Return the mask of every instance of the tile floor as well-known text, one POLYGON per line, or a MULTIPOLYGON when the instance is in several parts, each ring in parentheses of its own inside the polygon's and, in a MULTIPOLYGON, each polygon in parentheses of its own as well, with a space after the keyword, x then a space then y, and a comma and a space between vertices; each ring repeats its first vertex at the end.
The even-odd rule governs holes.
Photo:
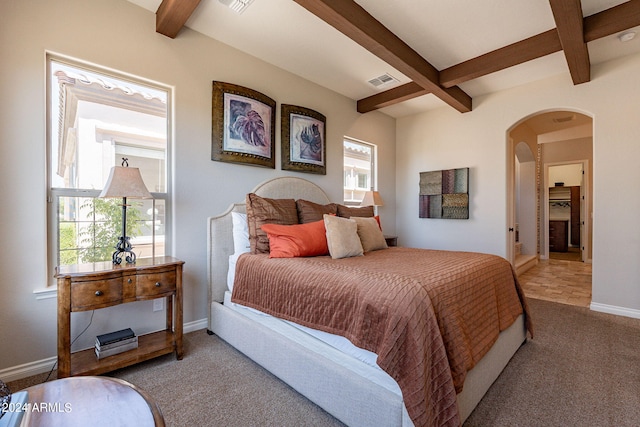
POLYGON ((549 259, 540 261, 537 265, 519 276, 519 280, 524 292, 527 297, 586 307, 591 304, 591 292, 592 264, 575 261, 549 259))

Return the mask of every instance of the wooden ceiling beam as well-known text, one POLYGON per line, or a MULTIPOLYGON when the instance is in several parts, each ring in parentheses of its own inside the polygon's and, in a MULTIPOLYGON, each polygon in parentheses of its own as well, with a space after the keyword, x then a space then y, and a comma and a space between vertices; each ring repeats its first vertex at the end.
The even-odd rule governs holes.
POLYGON ((640 0, 632 0, 598 13, 589 16, 584 19, 584 39, 587 43, 640 25, 640 0))
MULTIPOLYGON (((440 84, 445 87, 455 85, 535 59, 542 56, 560 51, 562 47, 556 28, 548 31, 447 68, 440 71, 440 84)), ((584 18, 583 23, 584 39, 587 43, 640 25, 640 0, 631 0, 619 5, 584 18)), ((417 89, 414 97, 407 93, 408 83, 401 97, 396 103, 387 93, 395 89, 382 92, 362 100, 373 98, 384 99, 384 104, 380 108, 398 103, 421 95, 417 89)), ((366 105, 370 105, 372 101, 368 101, 366 105)))
POLYGON ((157 32, 173 39, 175 38, 199 4, 201 0, 163 0, 156 12, 156 32, 157 32))
MULTIPOLYGON (((340 0, 294 0, 351 38, 351 33, 361 33, 356 41, 390 64, 389 55, 404 64, 404 67, 393 65, 408 76, 411 71, 420 73, 422 84, 411 82, 357 101, 358 111, 362 113, 392 105, 430 93, 435 88, 442 96, 458 106, 460 111, 470 111, 472 99, 456 85, 559 51, 563 49, 558 29, 553 29, 444 69, 439 72, 418 54, 363 9, 353 2, 346 2, 343 12, 339 11, 340 0), (344 11, 351 18, 347 19, 341 15, 344 11), (390 37, 391 42, 385 43, 385 37, 390 37), (397 46, 402 54, 394 53, 397 46), (376 31, 380 31, 379 36, 375 37, 376 31), (317 14, 312 8, 320 10, 317 14)), ((630 0, 619 5, 584 18, 582 24, 584 44, 640 25, 640 0, 630 0)), ((156 31, 174 39, 202 0, 163 0, 156 13, 156 31)), ((564 8, 566 0, 550 0, 552 7, 556 4, 564 8)), ((579 44, 574 28, 573 43, 579 44)), ((584 53, 582 53, 582 65, 584 69, 584 53)), ((574 9, 578 0, 572 0, 574 9)), ((575 22, 566 25, 576 26, 575 22)))
POLYGON ((357 111, 360 113, 364 113, 376 110, 388 106, 424 95, 431 93, 429 90, 423 88, 415 82, 410 82, 383 92, 362 99, 357 101, 357 111))
MULTIPOLYGON (((563 50, 557 30, 553 29, 461 63, 440 71, 441 83, 444 87, 455 85, 541 57, 563 50)), ((640 0, 632 0, 627 2, 584 18, 584 42, 590 42, 640 25, 640 0)))
POLYGON ((381 23, 372 16, 363 8, 352 0, 294 0, 300 5, 353 40, 378 57, 411 79, 424 90, 428 91, 459 111, 464 112, 472 111, 472 98, 458 87, 443 88, 439 82, 439 71, 381 23))
POLYGON ((588 49, 584 37, 583 22, 584 20, 580 0, 549 0, 561 44, 574 85, 580 84, 590 81, 590 63, 588 49))
POLYGON ((455 85, 535 59, 560 51, 562 48, 557 31, 553 29, 537 35, 471 59, 445 69, 440 72, 440 83, 445 87, 449 87, 455 85))

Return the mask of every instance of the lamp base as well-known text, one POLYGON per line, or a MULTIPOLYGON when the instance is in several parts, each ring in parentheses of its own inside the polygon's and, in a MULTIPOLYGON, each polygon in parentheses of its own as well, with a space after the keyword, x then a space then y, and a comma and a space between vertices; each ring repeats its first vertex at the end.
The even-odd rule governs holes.
POLYGON ((121 236, 118 243, 115 247, 116 251, 113 252, 112 256, 112 260, 113 264, 120 265, 123 259, 125 260, 127 264, 135 264, 136 260, 136 254, 132 251, 132 247, 129 241, 129 237, 121 236))

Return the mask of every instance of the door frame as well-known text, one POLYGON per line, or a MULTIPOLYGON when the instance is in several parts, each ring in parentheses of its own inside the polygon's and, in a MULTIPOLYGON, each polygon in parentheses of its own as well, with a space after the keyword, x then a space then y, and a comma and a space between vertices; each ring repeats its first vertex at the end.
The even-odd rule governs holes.
MULTIPOLYGON (((587 111, 578 109, 557 107, 545 109, 526 115, 511 125, 506 131, 505 139, 506 145, 506 208, 505 241, 506 245, 505 258, 514 265, 515 258, 515 146, 511 133, 516 127, 534 117, 548 112, 559 111, 574 112, 591 118, 592 140, 592 153, 595 142, 595 135, 593 131, 595 127, 595 116, 587 111)), ((590 209, 590 193, 588 160, 583 160, 585 173, 584 177, 585 187, 583 187, 585 200, 584 209, 586 214, 582 219, 585 224, 582 234, 584 244, 583 257, 587 257, 591 249, 590 245, 591 231, 590 227, 592 213, 590 209)), ((548 221, 545 220, 548 215, 548 190, 539 189, 537 195, 539 202, 545 206, 547 211, 544 220, 541 206, 537 207, 542 224, 538 223, 538 256, 542 259, 543 247, 548 259, 548 221), (540 192, 546 195, 543 202, 540 192), (546 227, 543 234, 542 228, 546 221, 546 227)), ((539 165, 545 180, 548 179, 548 173, 543 169, 543 165, 539 165)), ((581 162, 579 159, 566 162, 568 164, 581 162)), ((539 185, 548 186, 547 180, 539 185)), ((592 262, 591 258, 586 258, 584 262, 592 262)), ((536 161, 542 160, 539 157, 536 161)))
POLYGON ((582 164, 582 175, 581 196, 584 198, 581 201, 581 256, 583 262, 588 262, 590 228, 589 230, 589 220, 586 216, 589 211, 589 159, 583 159, 581 160, 576 160, 560 162, 549 162, 543 164, 543 175, 542 200, 543 206, 541 219, 543 236, 540 247, 540 259, 549 259, 549 167, 578 164, 582 164))
POLYGON ((506 161, 507 176, 506 184, 507 198, 506 208, 507 208, 506 216, 507 220, 506 241, 506 259, 515 267, 515 181, 515 146, 513 138, 510 135, 511 130, 515 125, 507 131, 507 163, 506 161))

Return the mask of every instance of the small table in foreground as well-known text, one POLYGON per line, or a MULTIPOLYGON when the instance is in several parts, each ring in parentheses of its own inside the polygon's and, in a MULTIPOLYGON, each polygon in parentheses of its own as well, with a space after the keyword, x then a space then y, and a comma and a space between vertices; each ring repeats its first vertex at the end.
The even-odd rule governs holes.
POLYGON ((80 426, 109 426, 164 427, 165 423, 161 410, 146 393, 126 381, 110 377, 83 376, 59 379, 27 388, 28 404, 23 408, 27 409, 22 418, 21 426, 71 427, 80 426))

